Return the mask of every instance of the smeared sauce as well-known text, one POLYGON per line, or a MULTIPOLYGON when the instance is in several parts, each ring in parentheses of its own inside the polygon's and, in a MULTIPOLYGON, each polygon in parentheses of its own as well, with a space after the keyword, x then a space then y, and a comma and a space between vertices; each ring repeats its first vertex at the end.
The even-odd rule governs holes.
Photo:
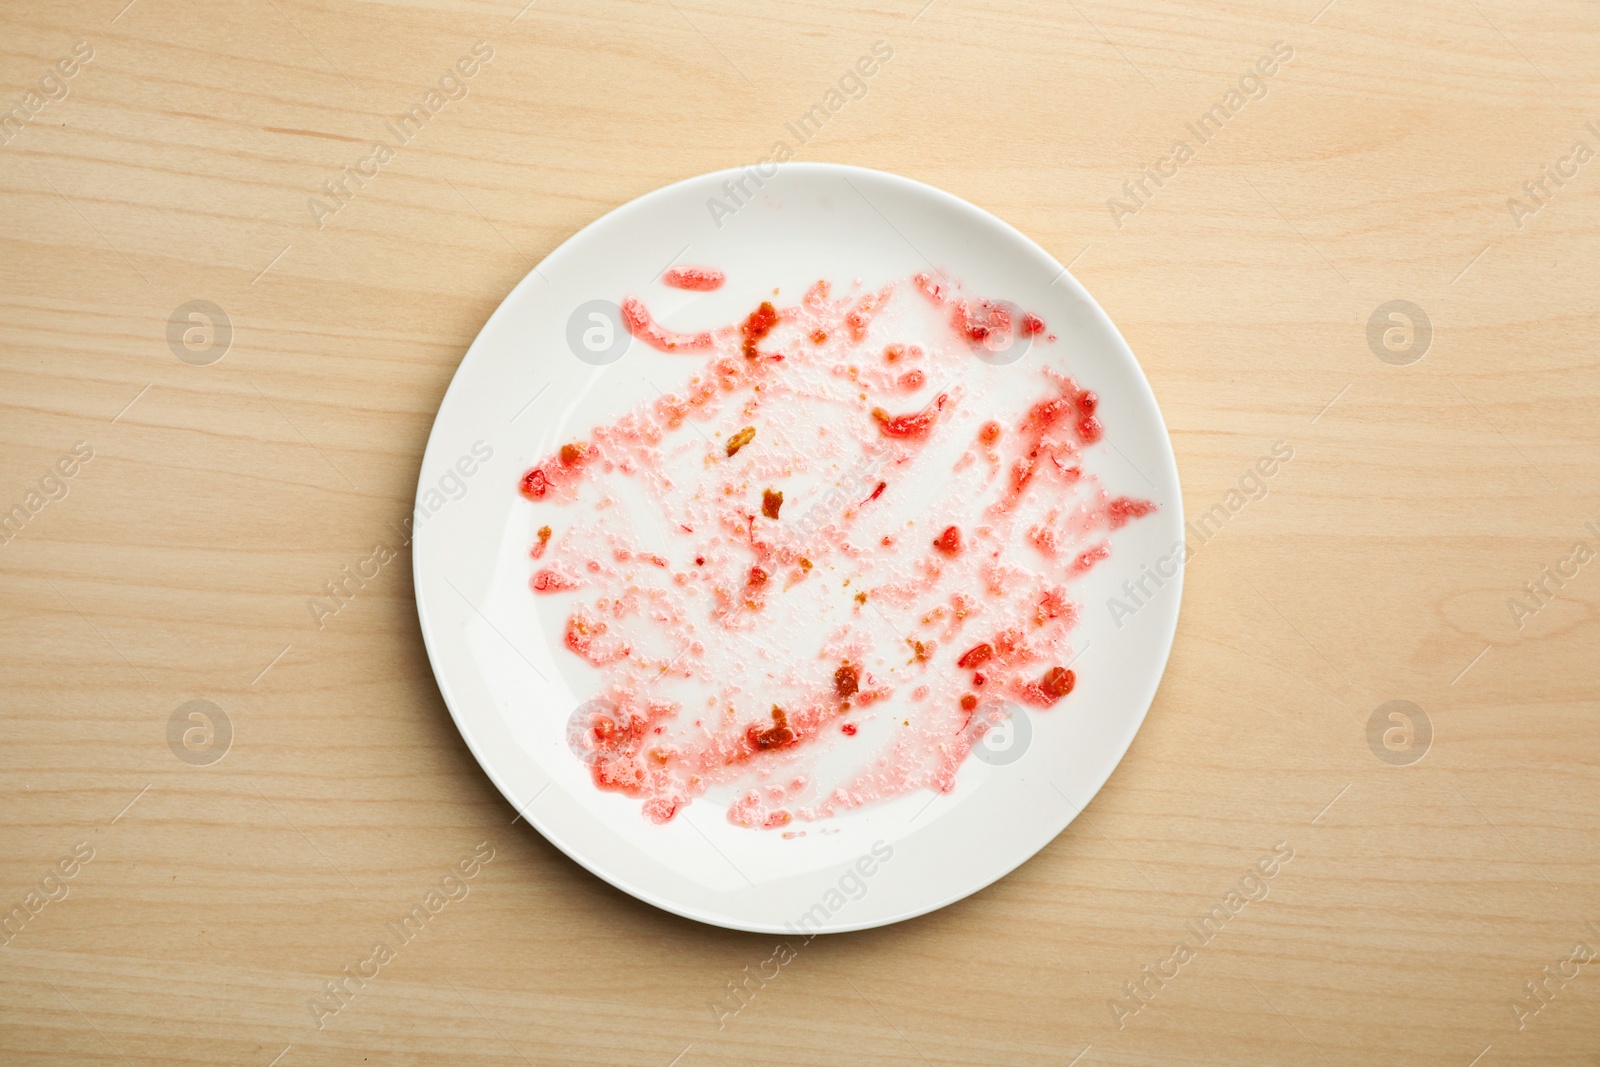
POLYGON ((694 291, 711 291, 721 288, 725 281, 725 274, 715 269, 685 266, 671 268, 662 275, 661 281, 671 287, 694 291))
POLYGON ((637 297, 621 305, 629 332, 654 349, 699 360, 687 382, 568 442, 526 470, 519 487, 536 511, 530 591, 564 617, 564 645, 575 660, 599 672, 599 713, 581 727, 596 786, 640 799, 645 816, 662 823, 714 789, 737 825, 770 829, 822 818, 922 788, 949 791, 979 734, 972 720, 992 697, 1046 710, 1069 700, 1076 683, 1070 637, 1079 612, 1068 586, 1110 555, 1111 533, 1156 509, 1152 502, 1107 494, 1084 464, 1085 450, 1103 438, 1096 395, 1039 361, 1001 369, 981 358, 998 344, 1050 344, 1044 321, 1009 304, 965 296, 949 278, 920 273, 907 282, 837 296, 820 280, 793 306, 757 302, 735 321, 712 330, 679 332, 657 322, 637 297), (986 384, 996 373, 1031 395, 1013 410, 1001 411, 986 384))

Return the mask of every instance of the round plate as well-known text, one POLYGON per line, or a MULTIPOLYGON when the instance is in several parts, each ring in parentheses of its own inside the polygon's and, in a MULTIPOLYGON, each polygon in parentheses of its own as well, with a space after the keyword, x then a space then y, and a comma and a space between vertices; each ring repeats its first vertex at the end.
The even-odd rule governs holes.
MULTIPOLYGON (((551 842, 599 877, 653 905, 695 920, 750 931, 809 934, 872 928, 929 912, 974 893, 1025 861, 1060 833, 1103 784, 1130 744, 1154 697, 1174 637, 1182 586, 1183 518, 1174 455, 1152 391, 1116 326, 1061 264, 1020 232, 961 199, 901 176, 839 165, 796 163, 710 173, 654 191, 598 219, 555 250, 510 293, 470 347, 440 407, 421 467, 413 544, 416 598, 427 649, 444 699, 475 757, 512 805, 551 842), (517 491, 523 473, 569 441, 663 393, 683 388, 705 357, 657 350, 618 326, 617 307, 633 296, 673 330, 696 331, 739 322, 763 299, 791 305, 820 278, 844 294, 898 282, 897 299, 920 301, 910 278, 931 271, 969 297, 998 300, 1042 317, 1050 333, 978 370, 962 395, 986 413, 1028 404, 1050 367, 1098 394, 1104 438, 1083 446, 1082 465, 1110 493, 1153 502, 1156 510, 1107 533, 1111 555, 1069 584, 1080 618, 1070 636, 1077 689, 1053 708, 1019 711, 976 743, 947 793, 924 789, 781 830, 737 826, 727 816, 734 793, 709 791, 662 824, 645 817, 638 799, 597 788, 567 733, 573 711, 594 695, 596 672, 566 648, 548 602, 531 591, 533 531, 561 506, 530 502, 517 491), (724 271, 727 284, 709 293, 666 287, 660 276, 674 262, 724 271)), ((872 713, 897 718, 906 688, 872 713)))

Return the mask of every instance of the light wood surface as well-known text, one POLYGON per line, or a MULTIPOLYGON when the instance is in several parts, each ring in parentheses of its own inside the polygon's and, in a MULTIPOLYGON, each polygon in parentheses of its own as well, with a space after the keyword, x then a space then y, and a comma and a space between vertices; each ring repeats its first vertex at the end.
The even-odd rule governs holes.
POLYGON ((1506 202, 1580 141, 1599 152, 1600 7, 1575 0, 1208 2, 899 0, 884 4, 521 1, 69 0, 6 6, 0 21, 0 105, 25 107, 0 149, 0 509, 21 505, 78 442, 93 452, 0 550, 0 907, 29 913, 0 950, 0 1063, 9 1064, 938 1064, 1600 1064, 1600 962, 1567 964, 1579 942, 1600 950, 1600 562, 1588 562, 1520 627, 1507 602, 1584 540, 1600 551, 1600 316, 1600 161, 1590 161, 1519 220, 1506 202), (489 312, 540 256, 606 210, 673 179, 765 158, 781 138, 803 159, 855 162, 921 178, 989 208, 1071 263, 1138 353, 1169 422, 1191 516, 1213 507, 1279 439, 1295 456, 1192 559, 1175 651, 1144 731, 1085 817, 1000 884, 938 913, 887 929, 812 941, 720 1028, 709 1003, 772 956, 777 939, 712 929, 653 910, 591 877, 520 822, 478 768, 445 712, 419 640, 406 552, 320 630, 305 603, 409 511, 425 435, 454 368, 489 312), (309 1003, 482 841, 494 851, 469 888, 319 1030, 309 1003), (319 220, 307 203, 482 40, 494 56, 336 215, 319 220), (168 316, 191 299, 219 304, 235 331, 225 359, 190 366, 168 348, 168 316), (1425 359, 1394 366, 1368 347, 1368 318, 1388 300, 1414 301, 1433 327, 1425 359), (1432 722, 1431 750, 1409 766, 1376 757, 1368 719, 1388 700, 1413 700, 1432 722), (211 700, 232 724, 231 751, 210 766, 178 759, 168 721, 189 700, 211 700), (881 39, 894 57, 804 146, 785 130, 881 39), (1207 144, 1185 131, 1281 40, 1294 54, 1207 144), (1281 841, 1294 855, 1208 944, 1186 934, 1281 841), (1180 138, 1195 153, 1118 227, 1108 203, 1180 138), (1119 1028, 1111 1004, 1183 939, 1196 953, 1119 1028), (25 98, 82 39, 94 57, 44 86, 37 115, 25 98), (1518 1022, 1527 981, 1546 981, 1548 1002, 1518 1022))

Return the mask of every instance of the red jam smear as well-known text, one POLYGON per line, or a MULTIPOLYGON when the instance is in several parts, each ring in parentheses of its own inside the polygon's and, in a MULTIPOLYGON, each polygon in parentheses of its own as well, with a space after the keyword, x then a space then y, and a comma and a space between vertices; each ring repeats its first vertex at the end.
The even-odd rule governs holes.
POLYGON ((974 646, 962 655, 957 661, 957 666, 966 669, 974 668, 986 662, 994 656, 994 647, 985 641, 974 646))
POLYGON ((628 297, 621 306, 622 316, 630 334, 654 348, 664 352, 697 351, 709 349, 715 344, 711 332, 683 333, 668 330, 655 322, 643 303, 636 298, 628 297))
POLYGON ((973 345, 1000 349, 1016 338, 1034 338, 1048 334, 1046 322, 1036 314, 1027 311, 1014 315, 1010 305, 983 299, 970 300, 957 297, 948 283, 928 273, 919 273, 913 277, 914 284, 933 304, 950 309, 950 324, 953 330, 973 345))
POLYGON ((722 287, 726 279, 723 272, 709 268, 687 266, 670 268, 662 276, 661 281, 670 287, 693 291, 713 291, 722 287))
POLYGON ((769 302, 763 302, 748 317, 740 328, 742 339, 742 353, 748 359, 754 359, 758 354, 756 346, 777 325, 778 315, 773 305, 769 302))
POLYGON ((1005 373, 1033 375, 1026 403, 990 398, 961 378, 996 340, 1015 334, 1049 343, 1043 320, 1012 305, 967 295, 950 279, 929 273, 901 283, 837 295, 821 280, 790 307, 762 301, 730 324, 692 334, 668 330, 634 297, 622 304, 629 332, 660 351, 698 356, 683 382, 557 448, 525 470, 518 488, 538 512, 530 586, 542 615, 555 611, 568 653, 600 674, 601 712, 579 730, 596 787, 636 798, 646 818, 664 823, 707 794, 727 801, 729 821, 752 829, 821 820, 918 789, 951 790, 973 743, 992 722, 996 696, 1043 710, 1068 701, 1076 683, 1071 635, 1080 613, 1070 586, 1111 554, 1115 531, 1155 510, 1153 502, 1105 493, 1084 457, 1103 434, 1096 394, 1047 366, 1027 365, 1005 373), (834 750, 850 759, 823 778, 817 768, 834 750), (821 621, 820 645, 796 644, 821 621), (889 486, 906 486, 908 504, 897 507, 889 486), (633 516, 633 504, 654 512, 658 521, 633 516), (942 495, 930 505, 920 498, 929 485, 942 495), (908 314, 932 324, 912 330, 908 314))
POLYGON ((878 422, 880 431, 885 437, 919 439, 927 437, 948 398, 948 394, 940 394, 931 407, 918 412, 893 416, 880 407, 872 410, 872 417, 878 422))
POLYGON ((1128 497, 1119 497, 1110 501, 1106 506, 1106 512, 1111 529, 1119 529, 1129 522, 1154 512, 1157 508, 1152 502, 1128 497))
POLYGON ((566 592, 580 588, 583 583, 568 577, 555 570, 547 568, 538 570, 530 580, 530 586, 535 592, 544 593, 566 592))

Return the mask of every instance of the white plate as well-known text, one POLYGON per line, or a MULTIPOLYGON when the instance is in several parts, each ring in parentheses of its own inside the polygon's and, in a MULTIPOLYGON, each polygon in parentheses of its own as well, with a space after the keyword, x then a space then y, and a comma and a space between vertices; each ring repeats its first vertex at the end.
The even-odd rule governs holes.
POLYGON ((642 900, 694 920, 755 932, 839 932, 893 923, 951 904, 1000 878, 1049 843, 1097 792, 1132 741, 1154 696, 1174 637, 1181 593, 1183 520, 1174 456, 1156 401, 1133 355, 1109 318, 1057 261, 1021 233, 963 200, 903 177, 859 168, 807 163, 703 175, 654 191, 600 218, 559 247, 507 296, 468 351, 441 405, 421 468, 414 545, 416 599, 427 648, 443 697, 473 753, 503 794, 547 838, 590 871, 642 900), (1099 394, 1105 440, 1085 447, 1083 462, 1109 492, 1151 500, 1160 509, 1111 533, 1112 555, 1070 586, 1081 616, 1072 638, 1078 689, 1050 710, 1025 712, 978 743, 947 794, 925 789, 781 831, 744 828, 727 820, 727 794, 700 796, 663 825, 643 817, 639 800, 597 788, 566 737, 569 714, 593 694, 597 673, 564 647, 548 602, 529 589, 533 529, 561 514, 559 505, 529 503, 516 490, 523 472, 566 442, 642 401, 684 385, 702 358, 657 351, 623 332, 612 351, 590 311, 635 295, 673 329, 696 330, 739 321, 763 298, 792 305, 810 283, 826 277, 840 294, 935 269, 959 280, 965 294, 1007 301, 1042 316, 1056 340, 1033 344, 1009 367, 983 366, 964 388, 967 403, 998 410, 1035 393, 1047 363, 1099 394), (667 288, 658 277, 671 262, 710 266, 726 273, 729 283, 712 293, 667 288), (602 352, 580 360, 568 337, 602 352), (1149 574, 1156 566, 1169 574, 1159 587, 1149 574), (1144 577, 1145 595, 1124 590, 1144 577))

